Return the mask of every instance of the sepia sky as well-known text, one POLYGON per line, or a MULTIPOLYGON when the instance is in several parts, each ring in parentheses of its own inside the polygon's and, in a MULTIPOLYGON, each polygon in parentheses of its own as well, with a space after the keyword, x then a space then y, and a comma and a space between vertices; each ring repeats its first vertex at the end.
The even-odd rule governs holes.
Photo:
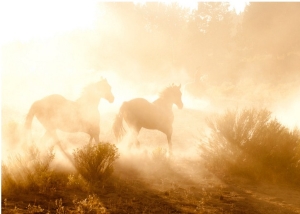
MULTIPOLYGON (((31 1, 6 1, 1 3, 1 26, 2 30, 1 37, 1 55, 2 93, 2 106, 18 109, 24 115, 32 102, 48 94, 55 93, 63 94, 70 99, 78 98, 83 87, 87 84, 101 76, 106 76, 112 85, 116 94, 123 92, 116 98, 115 109, 126 99, 136 96, 145 96, 152 100, 164 86, 172 82, 184 85, 193 80, 195 69, 200 66, 204 70, 210 70, 211 64, 219 64, 214 61, 210 62, 218 53, 212 53, 210 45, 222 49, 227 45, 214 39, 203 44, 207 47, 199 47, 190 45, 192 39, 184 39, 182 46, 178 46, 178 50, 172 50, 174 44, 167 33, 160 29, 155 32, 155 25, 149 27, 154 32, 148 43, 143 44, 124 33, 128 30, 123 24, 123 19, 103 6, 97 1, 80 2, 64 1, 31 1), (174 55, 168 57, 176 57, 186 61, 186 66, 171 65, 167 61, 160 66, 155 67, 155 62, 148 62, 152 55, 162 54, 161 60, 168 54, 170 50, 174 55), (100 66, 96 68, 85 66, 91 62, 96 64, 100 46, 111 52, 107 53, 101 52, 104 58, 111 58, 109 70, 103 64, 104 70, 100 66), (183 52, 191 48, 208 49, 204 58, 199 51, 200 62, 195 63, 196 54, 191 56, 183 52), (146 76, 137 73, 141 68, 138 63, 145 63, 150 71, 157 69, 153 74, 146 76), (123 47, 117 52, 111 47, 106 47, 104 39, 98 39, 106 36, 113 39, 112 45, 123 47), (126 52, 128 48, 134 56, 138 55, 139 59, 133 60, 127 55, 120 57, 122 50, 126 52), (166 52, 156 53, 155 50, 166 45, 166 52), (116 57, 120 58, 122 64, 118 68, 114 67, 119 61, 113 62, 116 57), (143 86, 137 83, 143 79, 147 79, 149 83, 143 86), (87 52, 85 48, 96 45, 95 49, 87 52), (155 81, 157 74, 161 75, 159 81, 155 81), (131 41, 136 48, 128 47, 131 41), (141 54, 138 48, 143 49, 145 53, 141 54), (113 72, 124 68, 124 72, 113 72), (165 41, 170 42, 171 46, 167 46, 165 41), (168 70, 168 72, 161 72, 161 70, 168 70), (22 103, 22 110, 18 107, 22 103), (105 16, 109 19, 100 19, 105 16), (130 81, 123 80, 128 77, 130 81)), ((278 111, 278 115, 283 121, 292 120, 291 124, 298 124, 300 119, 295 119, 294 113, 300 104, 293 98, 298 92, 293 91, 290 96, 285 96, 288 100, 283 101, 286 105, 271 106, 274 110, 278 111)), ((237 14, 243 14, 244 8, 250 4, 246 2, 229 1, 228 11, 233 11, 237 14)), ((193 1, 179 1, 178 5, 191 11, 197 10, 198 4, 193 1)), ((253 62, 243 72, 256 76, 261 75, 253 62), (254 73, 252 69, 256 69, 254 73)), ((219 74, 212 71, 210 75, 203 73, 208 83, 214 84, 219 74)), ((201 108, 204 102, 186 99, 187 106, 195 106, 196 102, 201 108)), ((136 19, 127 16, 130 23, 137 23, 136 19)), ((135 4, 144 5, 145 1, 134 1, 135 4)), ((170 6, 172 1, 165 1, 165 6, 170 6)), ((219 34, 217 26, 213 35, 219 34)), ((236 79, 237 73, 232 72, 232 76, 236 79)), ((209 90, 217 93, 213 87, 209 90)), ((239 86, 244 81, 240 79, 239 86)), ((224 80, 224 87, 232 87, 226 85, 224 80)), ((135 25, 130 26, 134 29, 135 25)), ((240 71, 238 75, 242 76, 240 71)), ((137 30, 136 37, 139 33, 137 30)))
MULTIPOLYGON (((57 34, 62 34, 75 29, 89 29, 94 27, 96 16, 102 16, 95 9, 96 4, 100 1, 95 0, 87 1, 88 2, 79 1, 75 2, 66 0, 64 1, 46 1, 31 0, 27 1, 6 1, 1 3, 1 11, 2 27, 1 44, 17 40, 24 42, 34 39, 46 39, 57 34), (72 7, 70 7, 70 3, 72 3, 72 7)), ((243 11, 248 2, 242 1, 230 1, 230 10, 235 10, 237 14, 243 12, 243 11)), ((191 10, 196 10, 198 6, 197 2, 193 1, 178 1, 179 5, 180 5, 191 10)), ((175 1, 162 1, 167 5, 175 1)), ((134 1, 135 3, 140 4, 146 3, 143 1, 134 1)))
POLYGON ((88 196, 96 207, 110 212, 148 212, 152 213, 171 212, 190 213, 201 212, 260 213, 264 211, 282 213, 299 211, 300 192, 289 184, 299 185, 300 148, 299 144, 300 128, 300 2, 198 1, 145 1, 117 2, 93 0, 83 1, 61 0, 0 0, 0 61, 1 83, 1 154, 3 211, 38 209, 58 210, 62 208, 71 211, 84 203, 90 205, 87 199, 81 200, 85 193, 94 192, 93 196, 88 196), (110 152, 101 145, 115 146, 120 155, 114 164, 114 177, 101 182, 96 188, 85 181, 98 184, 93 178, 99 172, 106 174, 101 165, 113 166, 98 157, 110 152), (80 165, 73 164, 80 159, 93 176, 80 176, 80 165), (76 151, 83 156, 75 158, 76 151), (92 153, 91 145, 98 150, 92 153))

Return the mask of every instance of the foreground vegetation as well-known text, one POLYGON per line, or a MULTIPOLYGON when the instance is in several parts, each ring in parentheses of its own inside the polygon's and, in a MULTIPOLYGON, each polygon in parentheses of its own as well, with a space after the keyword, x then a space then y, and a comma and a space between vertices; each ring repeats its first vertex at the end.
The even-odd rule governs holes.
POLYGON ((200 146, 204 150, 203 154, 209 167, 227 174, 243 176, 255 180, 265 180, 269 182, 283 182, 299 184, 300 180, 300 133, 298 129, 290 130, 279 123, 276 119, 271 117, 271 112, 267 110, 248 109, 237 111, 228 111, 223 115, 208 119, 207 122, 212 131, 211 137, 208 144, 200 146))
MULTIPOLYGON (((2 197, 5 197, 2 204, 4 208, 10 203, 6 197, 17 197, 21 195, 27 195, 36 194, 36 196, 51 198, 48 202, 48 210, 41 206, 36 204, 36 200, 30 202, 25 208, 29 213, 50 213, 51 210, 55 210, 55 213, 66 213, 70 208, 64 208, 62 198, 57 198, 59 193, 62 197, 61 192, 71 190, 69 191, 79 190, 79 192, 91 192, 92 189, 100 187, 111 175, 113 171, 113 163, 119 156, 117 149, 114 145, 107 143, 101 143, 97 145, 93 144, 88 144, 74 151, 74 164, 78 172, 74 174, 52 170, 50 166, 55 157, 55 155, 52 148, 42 152, 34 145, 30 146, 24 156, 18 155, 9 158, 9 163, 2 163, 2 197), (52 197, 55 201, 51 202, 52 197)), ((72 202, 74 205, 74 209, 80 213, 85 213, 93 211, 101 211, 105 210, 96 195, 90 195, 85 199, 81 201, 74 196, 72 202)), ((24 212, 24 207, 19 208, 15 205, 13 209, 8 212, 19 213, 24 212)), ((7 211, 6 209, 1 211, 7 211)))
MULTIPOLYGON (((241 15, 228 10, 228 2, 199 2, 197 10, 190 11, 181 7, 176 3, 168 4, 149 2, 144 4, 104 2, 98 5, 95 28, 76 30, 45 39, 12 42, 4 44, 2 50, 3 74, 2 113, 6 118, 2 119, 2 140, 14 149, 24 137, 19 132, 17 122, 10 123, 12 118, 19 122, 25 111, 26 105, 39 96, 51 92, 73 95, 79 85, 103 72, 115 79, 113 90, 126 93, 126 89, 132 89, 129 94, 136 93, 152 95, 157 86, 172 82, 180 82, 184 85, 191 81, 190 85, 197 90, 184 91, 200 99, 208 99, 214 108, 240 104, 247 106, 266 106, 270 108, 282 103, 284 108, 296 107, 299 95, 300 39, 299 17, 300 3, 251 3, 241 15)), ((57 158, 54 148, 40 150, 33 145, 27 147, 24 154, 13 156, 2 164, 2 213, 264 213, 300 213, 299 203, 300 161, 299 131, 288 129, 274 119, 269 111, 257 109, 228 110, 225 114, 207 118, 207 125, 210 129, 209 140, 198 132, 190 134, 190 130, 205 129, 200 111, 183 111, 182 118, 175 117, 175 123, 181 124, 174 129, 174 146, 177 150, 172 158, 167 157, 164 149, 152 147, 151 152, 138 154, 122 153, 111 143, 89 144, 75 150, 72 159, 76 170, 66 170, 51 168, 57 158), (200 153, 192 160, 188 149, 195 150, 189 138, 195 138, 200 153)), ((144 140, 156 142, 158 138, 151 132, 144 140)), ((14 15, 19 16, 17 9, 8 13, 14 15)), ((36 5, 35 11, 44 11, 36 5)), ((189 104, 195 109, 195 101, 189 104)))
POLYGON ((55 158, 53 147, 43 151, 34 146, 29 147, 26 154, 12 157, 6 163, 2 162, 2 213, 300 213, 296 205, 300 197, 298 186, 299 176, 299 132, 295 130, 291 131, 283 126, 271 116, 268 110, 248 109, 239 111, 228 111, 222 115, 207 118, 207 123, 211 130, 211 134, 208 142, 199 141, 201 158, 192 160, 187 158, 174 157, 168 159, 166 150, 160 147, 154 148, 150 154, 132 154, 126 158, 126 154, 120 154, 116 146, 109 143, 102 143, 98 145, 88 144, 74 151, 73 156, 77 172, 70 170, 59 170, 51 168, 51 164, 55 158))

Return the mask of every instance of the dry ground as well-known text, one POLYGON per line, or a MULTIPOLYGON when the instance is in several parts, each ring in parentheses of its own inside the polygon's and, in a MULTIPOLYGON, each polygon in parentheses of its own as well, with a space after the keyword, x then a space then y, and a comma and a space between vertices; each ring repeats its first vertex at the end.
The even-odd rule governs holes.
MULTIPOLYGON (((63 206, 66 213, 79 213, 77 201, 82 201, 92 194, 97 200, 98 208, 88 213, 263 213, 300 213, 300 188, 291 186, 249 182, 249 181, 209 171, 204 165, 199 155, 198 144, 206 141, 205 137, 208 132, 205 128, 205 118, 208 114, 198 111, 185 109, 181 111, 174 110, 175 115, 173 141, 174 154, 171 158, 160 160, 153 157, 153 151, 158 148, 167 149, 166 137, 159 132, 143 130, 140 134, 141 149, 137 150, 133 148, 129 149, 125 141, 116 145, 120 148, 121 156, 115 164, 115 171, 112 177, 103 187, 86 191, 78 189, 58 188, 52 192, 42 193, 36 193, 2 194, 2 213, 63 213, 58 209, 63 206), (57 201, 61 199, 62 205, 57 201), (31 207, 27 208, 30 203, 31 207)), ((102 138, 106 141, 115 142, 110 130, 113 113, 103 116, 102 123, 102 138)), ((55 163, 55 167, 59 168, 59 163, 67 164, 67 160, 60 160, 55 163)), ((71 135, 67 140, 77 138, 71 135)), ((72 171, 62 171, 66 174, 72 171)))

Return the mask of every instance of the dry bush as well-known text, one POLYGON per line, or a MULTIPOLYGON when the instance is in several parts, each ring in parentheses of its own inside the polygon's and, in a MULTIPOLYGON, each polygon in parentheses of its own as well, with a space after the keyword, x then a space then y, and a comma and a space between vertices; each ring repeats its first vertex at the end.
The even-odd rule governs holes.
POLYGON ((167 173, 171 171, 171 164, 170 159, 168 155, 167 149, 165 149, 161 147, 157 147, 152 151, 152 155, 148 167, 147 171, 151 171, 153 173, 163 174, 167 173), (150 168, 150 169, 148 168, 149 166, 150 168))
POLYGON ((48 192, 53 190, 56 188, 55 183, 57 178, 55 177, 53 172, 50 168, 50 164, 54 158, 53 148, 48 149, 47 151, 43 153, 34 145, 31 145, 28 149, 23 155, 18 155, 12 156, 8 159, 7 163, 2 162, 2 194, 11 193, 19 191, 31 191, 48 192))
POLYGON ((67 188, 73 190, 79 190, 84 192, 88 192, 88 186, 89 186, 86 180, 80 175, 76 174, 77 175, 71 174, 68 177, 67 188))
POLYGON ((203 155, 206 160, 209 167, 215 170, 221 170, 222 172, 242 175, 255 179, 266 179, 274 181, 284 180, 291 182, 300 182, 300 134, 299 130, 290 130, 282 125, 275 119, 271 119, 271 112, 267 110, 247 109, 239 111, 228 111, 223 115, 207 119, 207 123, 213 132, 207 145, 201 146, 204 151, 203 155))
POLYGON ((113 164, 115 160, 119 157, 118 151, 115 145, 108 143, 104 143, 94 144, 90 143, 76 150, 75 150, 73 154, 74 158, 74 164, 79 173, 91 184, 103 183, 106 179, 110 177, 113 172, 113 164))
POLYGON ((156 163, 160 164, 164 164, 168 161, 167 150, 161 147, 159 147, 155 148, 152 152, 152 160, 156 163))
POLYGON ((76 213, 107 213, 106 210, 106 209, 98 197, 94 194, 92 195, 90 195, 85 199, 81 201, 74 199, 73 202, 75 207, 76 213))

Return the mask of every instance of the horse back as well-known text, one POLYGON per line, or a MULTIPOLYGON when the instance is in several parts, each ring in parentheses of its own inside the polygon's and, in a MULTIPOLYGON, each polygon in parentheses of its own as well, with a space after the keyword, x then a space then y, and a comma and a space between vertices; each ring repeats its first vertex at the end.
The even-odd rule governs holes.
POLYGON ((133 125, 139 127, 137 128, 143 127, 149 129, 155 129, 165 131, 163 130, 169 129, 172 124, 173 120, 173 115, 172 111, 170 112, 169 112, 162 108, 150 102, 143 98, 138 98, 134 99, 124 103, 124 111, 125 115, 124 116, 125 120, 129 125, 133 125))
POLYGON ((57 94, 53 94, 45 97, 35 102, 34 104, 38 106, 41 112, 42 111, 47 111, 49 115, 50 114, 53 113, 54 115, 55 111, 57 113, 63 109, 66 111, 72 111, 75 107, 75 102, 71 101, 67 99, 61 95, 57 94))
POLYGON ((57 94, 53 94, 45 97, 40 100, 35 102, 36 108, 36 116, 40 122, 44 125, 45 128, 50 130, 53 129, 59 129, 63 131, 72 132, 82 131, 86 132, 91 129, 98 129, 99 123, 99 113, 97 108, 94 112, 90 110, 85 106, 81 106, 77 103, 73 101, 69 100, 62 96, 57 94))

